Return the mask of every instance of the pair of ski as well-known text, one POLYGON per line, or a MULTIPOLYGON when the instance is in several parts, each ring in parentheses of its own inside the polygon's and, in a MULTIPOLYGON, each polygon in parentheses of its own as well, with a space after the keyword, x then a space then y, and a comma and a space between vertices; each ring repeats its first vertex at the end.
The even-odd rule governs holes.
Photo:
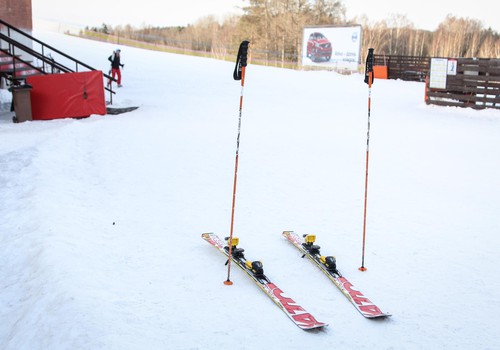
MULTIPOLYGON (((245 259, 243 249, 237 247, 237 239, 233 238, 233 244, 231 257, 233 262, 243 270, 300 329, 308 330, 325 327, 327 324, 319 321, 291 298, 284 295, 284 292, 273 283, 264 273, 260 262, 252 262, 245 259)), ((344 277, 340 273, 335 266, 332 270, 332 257, 322 257, 319 253, 319 247, 308 243, 302 238, 292 231, 284 231, 283 236, 303 253, 303 257, 307 257, 317 264, 318 267, 326 274, 351 302, 362 315, 367 318, 373 318, 391 316, 387 313, 384 313, 360 292, 354 288, 352 284, 344 277), (308 249, 310 246, 314 250, 308 249)), ((213 233, 204 233, 201 237, 229 258, 229 247, 223 240, 213 233)))

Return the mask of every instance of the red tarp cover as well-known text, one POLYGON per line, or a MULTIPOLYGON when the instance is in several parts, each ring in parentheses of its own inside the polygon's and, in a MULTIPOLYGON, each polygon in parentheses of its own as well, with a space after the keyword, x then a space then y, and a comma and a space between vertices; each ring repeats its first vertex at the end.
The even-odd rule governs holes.
POLYGON ((93 114, 106 115, 106 110, 104 94, 103 75, 101 71, 92 71, 88 72, 70 73, 33 76, 28 78, 26 82, 32 86, 31 95, 32 120, 44 120, 74 117, 87 117, 93 114))

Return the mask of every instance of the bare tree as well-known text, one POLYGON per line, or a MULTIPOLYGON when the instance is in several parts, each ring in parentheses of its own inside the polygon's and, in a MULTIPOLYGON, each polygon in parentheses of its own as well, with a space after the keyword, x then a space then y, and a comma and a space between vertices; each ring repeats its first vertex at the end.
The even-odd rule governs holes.
POLYGON ((132 39, 189 50, 204 51, 218 58, 234 55, 241 40, 247 39, 251 41, 251 57, 260 63, 269 64, 278 64, 283 67, 298 63, 301 53, 304 27, 316 25, 344 25, 361 24, 363 29, 362 40, 362 52, 366 52, 369 47, 373 47, 377 53, 388 55, 447 57, 467 57, 500 58, 500 34, 490 29, 484 29, 480 21, 467 18, 457 18, 449 14, 434 32, 416 29, 414 25, 405 15, 393 14, 387 19, 373 23, 365 16, 352 19, 348 21, 345 17, 345 7, 340 0, 246 0, 247 6, 243 7, 243 15, 226 18, 222 23, 212 16, 202 18, 192 25, 181 27, 158 27, 144 26, 138 30, 129 25, 114 27, 103 24, 101 28, 88 29, 97 32, 102 36, 106 33, 114 35, 110 40, 132 39))

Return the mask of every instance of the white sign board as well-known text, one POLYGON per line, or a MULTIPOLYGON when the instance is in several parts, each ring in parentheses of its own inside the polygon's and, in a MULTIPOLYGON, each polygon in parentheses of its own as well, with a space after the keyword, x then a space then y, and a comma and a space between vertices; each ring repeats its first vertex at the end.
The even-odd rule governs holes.
POLYGON ((337 68, 344 68, 357 70, 360 60, 361 39, 362 29, 360 25, 345 27, 305 27, 303 31, 302 62, 302 66, 319 66, 337 68))
POLYGON ((446 89, 447 78, 448 68, 448 59, 444 58, 431 58, 430 72, 429 85, 430 88, 439 89, 446 89))

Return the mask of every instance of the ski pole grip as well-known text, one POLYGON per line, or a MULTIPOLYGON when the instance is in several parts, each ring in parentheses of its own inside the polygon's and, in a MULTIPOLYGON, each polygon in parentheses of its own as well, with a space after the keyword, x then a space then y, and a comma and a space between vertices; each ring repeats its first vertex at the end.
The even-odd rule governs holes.
POLYGON ((249 41, 246 41, 246 40, 241 43, 241 61, 240 59, 241 66, 247 66, 247 62, 248 50, 249 41))
POLYGON ((249 41, 246 40, 241 43, 239 47, 236 61, 236 65, 234 70, 233 75, 234 80, 241 80, 242 78, 242 67, 246 67, 247 66, 247 62, 248 50, 249 41))
POLYGON ((372 82, 373 84, 373 75, 374 55, 374 49, 369 47, 367 57, 366 56, 365 76, 364 83, 371 85, 372 82))

